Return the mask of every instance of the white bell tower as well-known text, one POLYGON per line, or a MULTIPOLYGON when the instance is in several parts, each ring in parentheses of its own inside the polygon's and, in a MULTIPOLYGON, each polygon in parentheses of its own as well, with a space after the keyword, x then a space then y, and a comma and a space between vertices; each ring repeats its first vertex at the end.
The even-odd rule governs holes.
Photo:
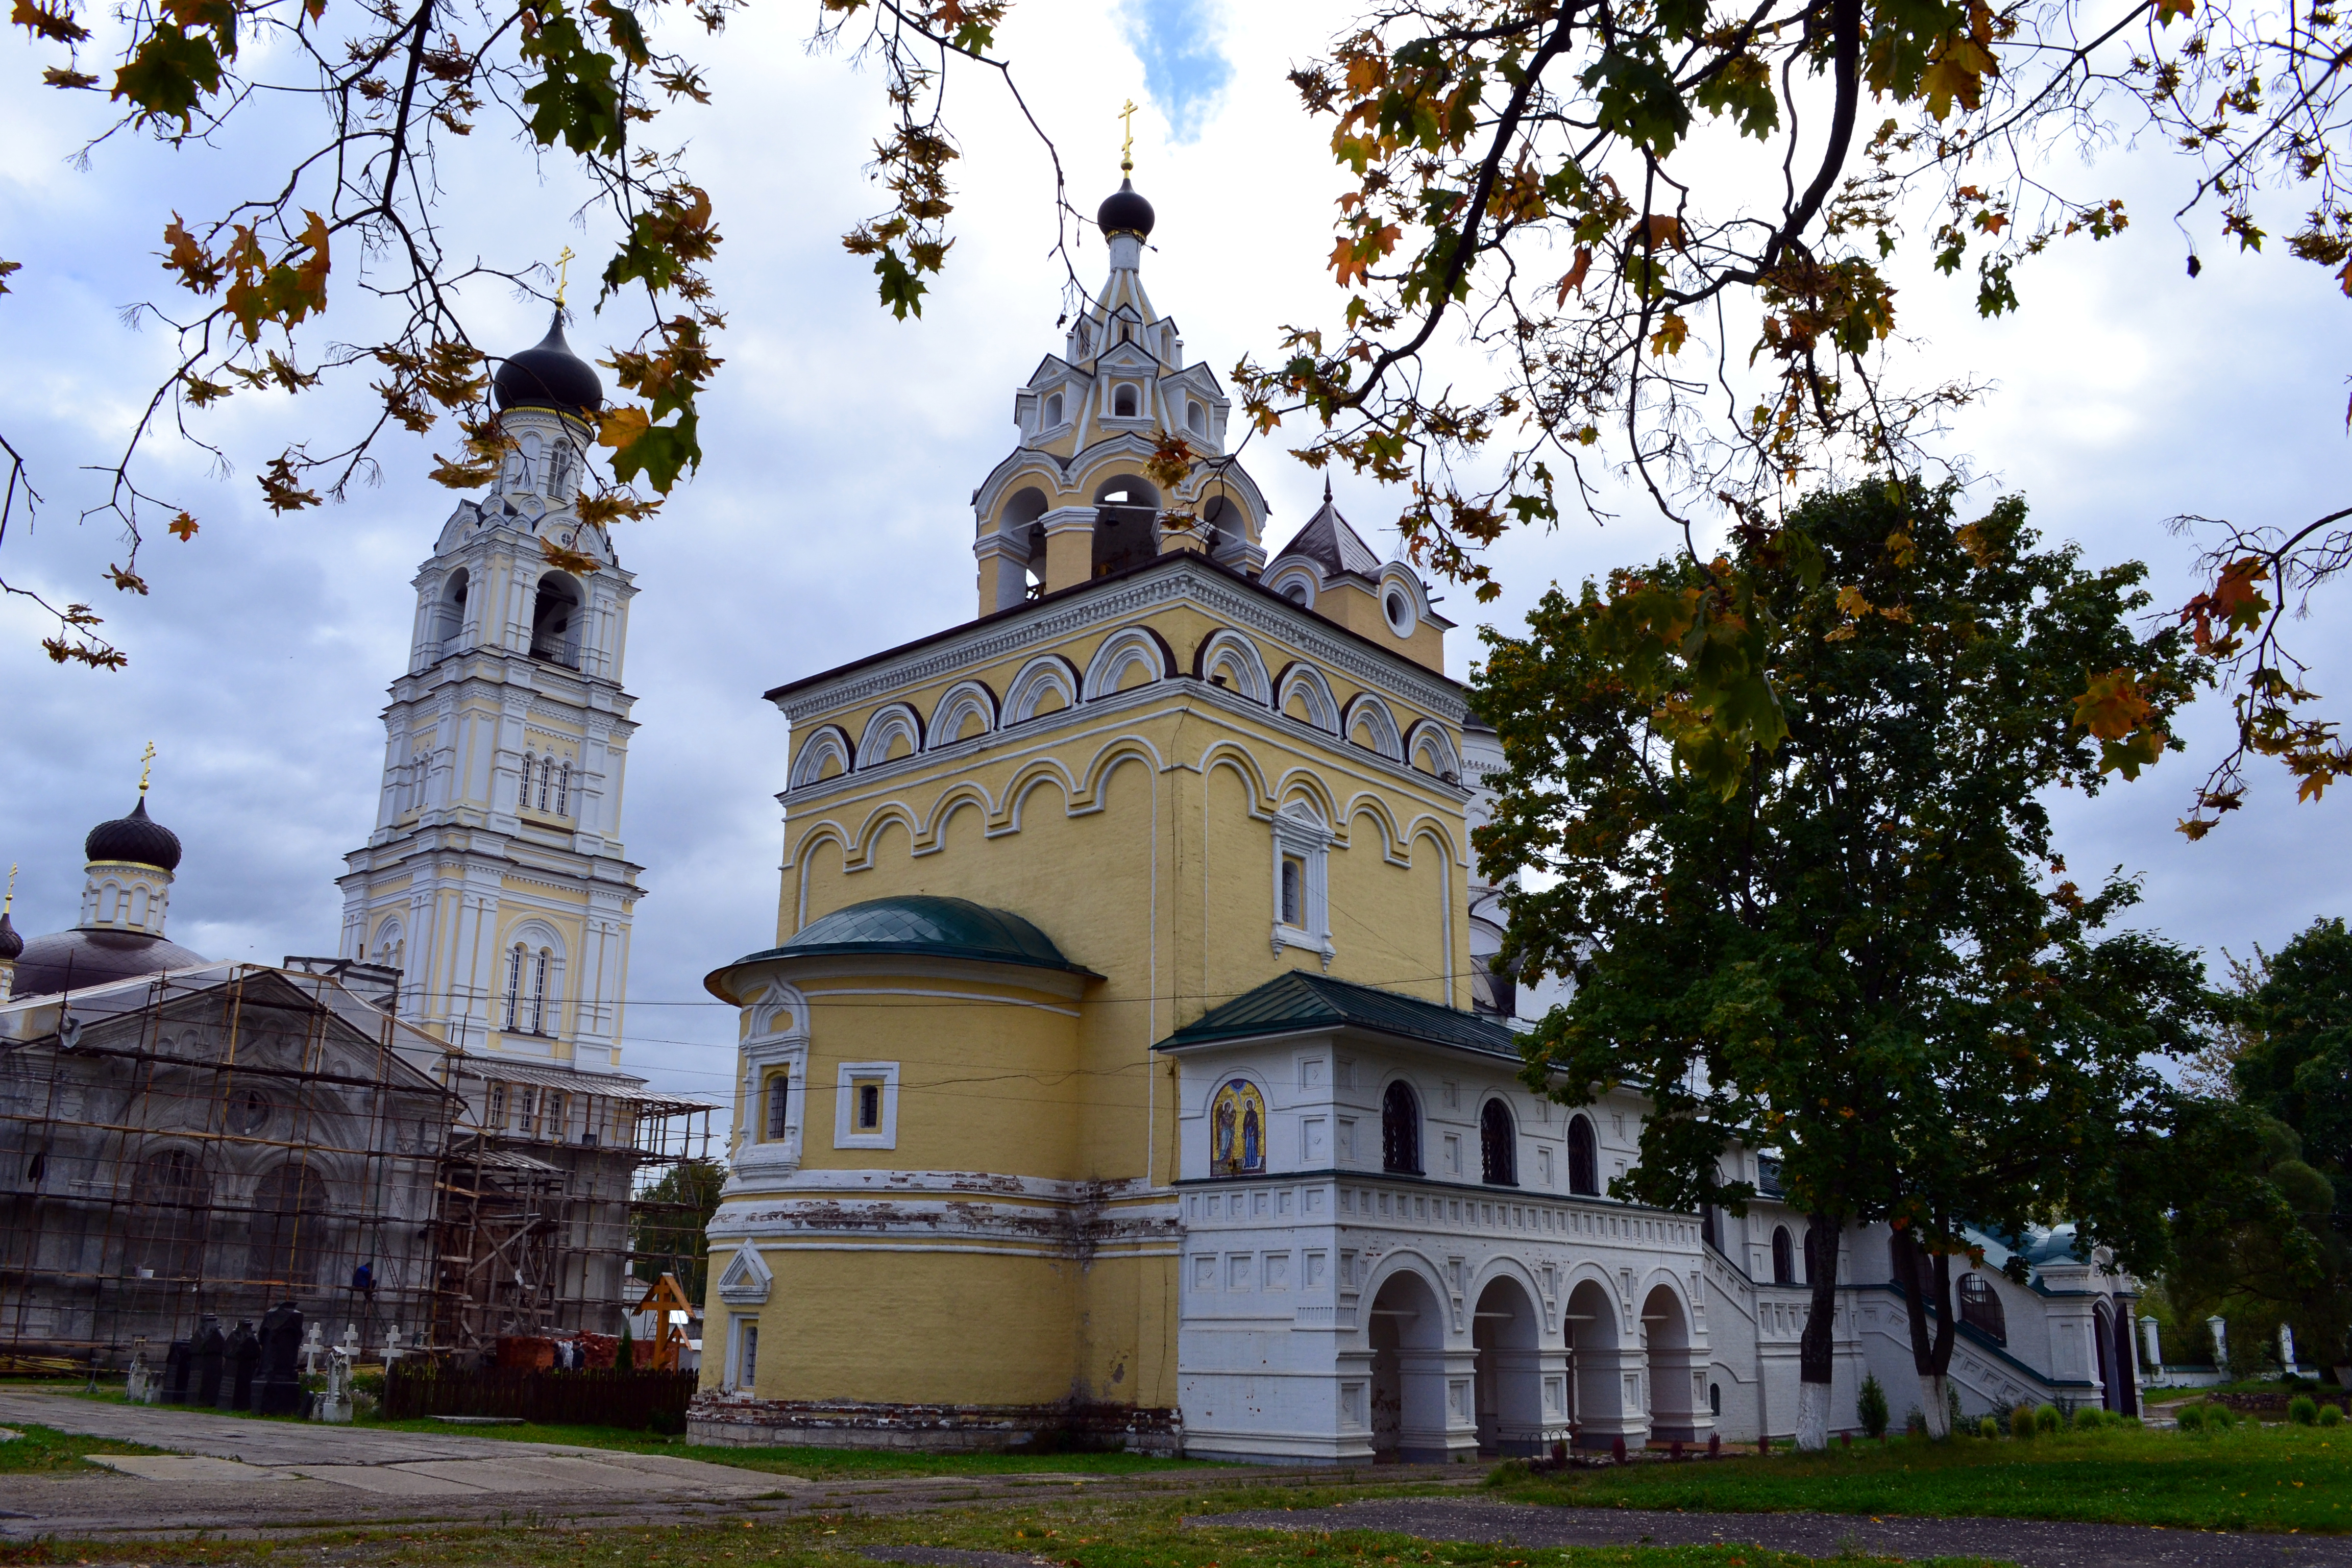
POLYGON ((402 969, 399 1016, 461 1047, 595 1070, 617 1066, 637 867, 625 858, 619 823, 632 699, 621 687, 632 576, 618 566, 604 527, 581 521, 574 506, 603 396, 598 374, 564 342, 561 309, 544 341, 502 363, 493 384, 504 431, 516 443, 490 495, 459 504, 414 581, 418 599, 408 668, 390 688, 386 756, 377 823, 365 847, 347 856, 341 955, 402 969), (551 560, 549 547, 593 559, 594 570, 577 574, 551 560))

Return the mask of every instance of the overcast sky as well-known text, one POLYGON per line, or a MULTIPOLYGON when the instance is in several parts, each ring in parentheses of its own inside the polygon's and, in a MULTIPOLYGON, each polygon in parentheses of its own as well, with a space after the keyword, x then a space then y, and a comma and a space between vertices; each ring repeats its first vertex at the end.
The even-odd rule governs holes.
MULTIPOLYGON (((618 548, 637 580, 625 683, 637 699, 623 835, 648 890, 636 916, 626 1063, 667 1087, 719 1092, 733 1023, 699 988, 703 973, 772 941, 785 731, 761 689, 970 617, 975 608, 969 493, 1011 445, 1012 392, 1059 340, 1048 165, 986 80, 957 81, 959 241, 919 321, 890 321, 837 235, 882 203, 857 166, 877 132, 875 77, 803 47, 807 5, 750 10, 713 57, 714 107, 694 111, 694 166, 713 192, 726 240, 714 272, 730 320, 703 427, 708 463, 654 523, 624 527, 618 548)), ((234 471, 163 441, 147 480, 205 520, 195 542, 152 540, 142 559, 152 597, 118 595, 98 575, 121 552, 109 526, 73 520, 100 491, 77 467, 105 456, 161 372, 164 342, 121 324, 117 309, 163 289, 152 253, 166 212, 210 210, 274 128, 257 124, 223 157, 109 143, 80 168, 70 158, 99 105, 31 87, 37 63, 17 49, 0 99, 0 253, 26 263, 0 307, 0 431, 32 458, 47 501, 37 531, 13 530, 0 561, 10 579, 96 604, 132 658, 121 674, 55 666, 38 652, 39 619, 16 602, 0 608, 0 860, 20 861, 16 924, 29 934, 74 920, 83 833, 134 800, 142 745, 160 748, 151 809, 185 842, 170 934, 212 958, 263 960, 335 950, 341 855, 364 840, 378 798, 384 686, 404 664, 418 565, 454 500, 422 477, 447 433, 388 445, 383 485, 282 520, 261 509, 251 476, 283 440, 356 416, 362 397, 239 398, 205 419, 234 471)), ((2080 542, 2090 563, 2146 559, 2163 602, 2186 596, 2192 547, 2163 526, 2177 512, 2296 522, 2340 505, 2348 307, 2318 268, 2225 252, 2203 233, 2204 276, 2186 279, 2174 168, 2121 148, 2070 179, 2126 195, 2141 220, 2102 247, 2059 248, 2021 276, 2025 312, 1989 327, 1972 316, 1973 283, 1904 275, 1906 323, 1930 337, 1947 369, 1994 384, 1952 435, 1978 477, 1971 505, 2021 492, 2046 535, 2080 542)), ((1124 8, 1022 0, 1003 40, 1087 210, 1117 184, 1118 103, 1137 100, 1137 181, 1160 213, 1145 282, 1220 374, 1291 321, 1328 320, 1336 297, 1322 268, 1338 177, 1283 78, 1344 15, 1334 5, 1139 0, 1124 8)), ((2317 916, 2342 912, 2346 795, 2298 807, 2276 773, 2259 770, 2248 807, 2200 847, 2171 831, 2220 742, 2225 712, 2214 702, 2189 722, 2192 752, 2092 801, 2061 798, 2062 843, 2077 874, 2119 864, 2147 879, 2138 923, 2209 951, 2276 944, 2317 916)), ((478 163, 444 169, 456 247, 509 262, 604 244, 567 226, 578 192, 484 130, 478 163)), ((1611 527, 1515 537, 1497 551, 1507 597, 1483 611, 1452 592, 1454 672, 1467 675, 1476 619, 1510 620, 1546 586, 1664 552, 1664 530, 1633 509, 1611 527)), ((1276 544, 1311 511, 1319 483, 1274 442, 1255 446, 1248 464, 1273 502, 1276 544)), ((477 341, 520 349, 543 330, 539 306, 487 289, 467 300, 477 341)), ((2352 646, 2332 599, 2302 632, 2331 695, 2352 677, 2352 646)), ((1339 500, 1378 550, 1392 550, 1395 499, 1341 476, 1339 500)), ((601 354, 622 329, 583 314, 572 341, 601 354)), ((1103 247, 1089 234, 1079 269, 1098 283, 1103 247)))

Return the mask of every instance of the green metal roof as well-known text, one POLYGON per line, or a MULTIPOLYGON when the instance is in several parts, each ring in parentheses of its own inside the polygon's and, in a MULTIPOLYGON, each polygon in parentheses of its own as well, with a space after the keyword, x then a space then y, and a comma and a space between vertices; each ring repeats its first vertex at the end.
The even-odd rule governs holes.
POLYGON ((1088 973, 1067 960, 1044 933, 1021 916, 958 898, 910 894, 870 900, 835 910, 814 921, 782 946, 737 961, 740 963, 778 957, 811 956, 819 953, 872 953, 943 956, 1088 973))
POLYGON ((1517 1060, 1522 1059, 1516 1036, 1508 1028, 1471 1014, 1390 991, 1294 970, 1215 1008, 1162 1041, 1155 1048, 1169 1049, 1286 1034, 1309 1028, 1350 1026, 1517 1060))

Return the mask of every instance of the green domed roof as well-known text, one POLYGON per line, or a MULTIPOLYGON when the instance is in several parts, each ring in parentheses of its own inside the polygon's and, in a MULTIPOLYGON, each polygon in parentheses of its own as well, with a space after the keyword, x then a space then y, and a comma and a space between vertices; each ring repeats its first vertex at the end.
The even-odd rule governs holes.
POLYGON ((844 908, 815 920, 783 945, 755 957, 810 956, 819 953, 890 953, 951 957, 1080 972, 1037 927, 1018 915, 957 898, 908 895, 875 900, 844 908))

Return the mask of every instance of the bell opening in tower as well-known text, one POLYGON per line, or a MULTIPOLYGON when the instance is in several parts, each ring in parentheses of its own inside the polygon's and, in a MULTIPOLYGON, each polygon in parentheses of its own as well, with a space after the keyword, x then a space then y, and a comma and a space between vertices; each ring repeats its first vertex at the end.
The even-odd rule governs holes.
POLYGON ((534 601, 530 657, 572 668, 579 667, 578 625, 581 608, 578 591, 567 575, 551 571, 540 580, 534 601))
POLYGON ((1156 490, 1141 479, 1128 475, 1108 479, 1097 490, 1097 517, 1093 537, 1092 576, 1100 577, 1122 571, 1154 558, 1158 552, 1153 529, 1160 509, 1156 490))

